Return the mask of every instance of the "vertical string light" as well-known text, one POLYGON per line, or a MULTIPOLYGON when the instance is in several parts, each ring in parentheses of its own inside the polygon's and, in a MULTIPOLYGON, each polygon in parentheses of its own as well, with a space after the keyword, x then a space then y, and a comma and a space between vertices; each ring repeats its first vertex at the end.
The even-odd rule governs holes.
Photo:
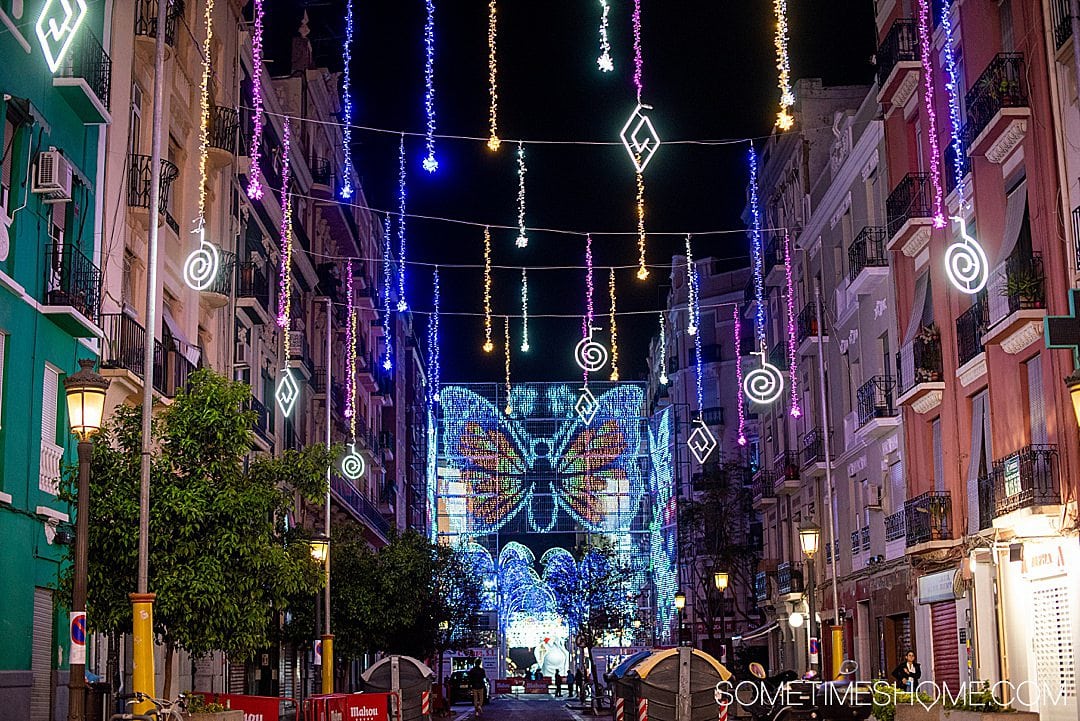
POLYGON ((608 0, 599 0, 602 11, 599 29, 600 54, 597 61, 600 70, 604 72, 611 72, 614 68, 608 32, 608 18, 610 7, 608 0))
POLYGON ((264 0, 254 0, 254 21, 252 37, 252 79, 253 130, 249 153, 250 162, 249 179, 247 190, 249 198, 262 199, 263 191, 260 179, 260 156, 264 119, 264 113, 261 83, 261 73, 263 65, 263 52, 264 0))
POLYGON ((928 124, 927 132, 930 154, 930 172, 933 194, 933 226, 942 229, 946 224, 944 207, 941 164, 942 160, 939 147, 932 58, 933 50, 930 25, 930 0, 919 0, 918 29, 924 85, 924 103, 928 124))
POLYGON ((696 336, 699 324, 698 307, 698 295, 696 267, 692 252, 691 235, 687 234, 685 242, 688 292, 688 324, 687 331, 690 336, 696 336))
POLYGON ((520 347, 522 352, 529 352, 530 348, 529 339, 528 295, 528 281, 526 269, 523 267, 521 273, 522 277, 521 296, 522 320, 522 342, 520 347))
POLYGON ((636 171, 636 189, 637 191, 636 200, 639 264, 636 276, 640 280, 648 279, 649 271, 646 264, 646 242, 645 219, 645 210, 644 193, 645 189, 643 175, 642 171, 636 171))
POLYGON ((795 318, 795 303, 790 236, 785 228, 784 245, 784 254, 787 303, 788 345, 790 392, 790 415, 794 418, 799 418, 802 414, 799 398, 798 387, 797 361, 798 357, 795 318))
POLYGON ((205 230, 207 186, 207 156, 209 145, 211 57, 213 33, 212 18, 214 4, 213 0, 207 0, 204 17, 206 32, 203 45, 202 70, 200 89, 199 170, 198 205, 194 233, 199 235, 199 247, 191 252, 186 259, 183 268, 183 274, 186 285, 196 290, 205 290, 216 280, 220 266, 220 254, 216 246, 207 240, 205 230))
POLYGON ((435 134, 436 126, 435 103, 434 68, 435 52, 434 43, 435 9, 434 0, 426 0, 426 18, 424 34, 425 54, 425 101, 426 123, 426 155, 422 163, 423 169, 430 173, 434 173, 438 168, 438 162, 435 155, 435 134))
POLYGON ((662 310, 659 314, 659 350, 661 366, 659 381, 662 385, 668 385, 670 379, 667 374, 667 367, 668 363, 667 358, 666 327, 665 315, 662 310))
POLYGON ((488 36, 489 64, 489 93, 490 97, 489 118, 490 133, 487 145, 491 151, 497 151, 501 144, 497 130, 498 103, 497 86, 497 56, 496 51, 497 29, 497 9, 496 0, 489 0, 488 36))
POLYGON ((492 323, 491 290, 492 283, 491 270, 491 241, 490 228, 485 226, 483 238, 484 248, 484 286, 483 290, 484 312, 484 323, 485 341, 483 345, 483 352, 488 353, 493 351, 494 347, 492 339, 492 323))
POLYGON ((350 429, 350 437, 355 441, 355 412, 354 407, 356 391, 355 378, 355 366, 357 345, 356 336, 356 312, 354 296, 352 260, 348 260, 346 266, 347 309, 346 344, 347 351, 345 369, 345 381, 346 393, 344 415, 349 421, 350 429))
POLYGON ((511 415, 512 409, 510 400, 511 394, 511 380, 510 365, 511 361, 510 340, 510 320, 509 316, 504 316, 504 361, 505 381, 506 403, 504 410, 506 415, 511 415))
POLYGON ((399 183, 398 194, 399 198, 398 233, 399 248, 398 253, 398 292, 397 311, 402 312, 407 310, 408 306, 405 289, 406 261, 406 172, 404 134, 402 134, 399 143, 399 183))
POLYGON ((787 0, 774 0, 773 5, 776 18, 776 27, 774 41, 776 52, 776 62, 778 73, 778 85, 780 92, 779 110, 776 121, 776 126, 782 131, 791 129, 794 119, 790 112, 795 100, 790 81, 790 61, 788 49, 788 39, 789 31, 787 15, 787 0))
POLYGON ((734 353, 736 365, 737 392, 738 430, 738 444, 743 447, 748 443, 745 434, 745 401, 743 392, 742 347, 741 338, 742 330, 739 304, 735 304, 733 315, 733 323, 734 353))
POLYGON ((382 322, 384 341, 384 349, 383 368, 388 371, 392 369, 392 339, 390 326, 391 322, 391 280, 393 272, 393 260, 391 246, 391 222, 389 212, 384 216, 383 271, 383 313, 382 322))
POLYGON ((433 275, 433 312, 429 325, 430 338, 429 357, 431 365, 430 375, 432 391, 432 398, 436 404, 440 401, 441 384, 440 327, 441 302, 440 295, 440 274, 439 269, 436 265, 433 275))
MULTIPOLYGON (((292 232, 293 226, 291 196, 290 190, 291 176, 290 158, 291 152, 291 120, 286 116, 283 125, 281 205, 282 215, 280 231, 281 239, 277 325, 287 331, 291 306, 291 276, 292 232)), ((288 355, 289 332, 285 332, 284 336, 286 340, 286 355, 288 355)))
POLYGON ((963 141, 960 99, 960 82, 959 71, 956 60, 954 44, 954 31, 951 16, 951 4, 944 2, 940 18, 944 36, 944 58, 947 75, 945 85, 948 99, 953 155, 953 164, 952 168, 960 211, 958 215, 964 215, 965 201, 965 166, 964 159, 966 152, 963 141))
POLYGON ((351 57, 354 32, 354 24, 352 0, 346 0, 345 37, 343 45, 343 54, 344 62, 342 88, 342 103, 343 107, 342 128, 344 164, 343 169, 343 181, 340 193, 341 198, 347 200, 351 198, 354 192, 352 184, 353 167, 351 153, 351 138, 353 111, 353 100, 351 94, 351 57))
MULTIPOLYGON (((594 293, 593 270, 593 261, 591 239, 591 234, 586 234, 585 260, 586 264, 586 312, 583 322, 581 344, 587 344, 592 338, 594 318, 594 293)), ((578 362, 584 373, 584 383, 587 388, 589 377, 589 370, 587 364, 578 362)))
POLYGON ((523 248, 527 247, 529 240, 526 234, 525 217, 525 179, 526 171, 524 147, 522 141, 519 140, 517 154, 518 184, 518 218, 519 234, 516 242, 517 248, 523 248))
POLYGON ((755 148, 751 144, 748 155, 750 175, 750 198, 752 218, 752 226, 751 231, 756 308, 755 313, 755 341, 764 355, 766 345, 765 326, 765 308, 761 222, 758 192, 758 159, 755 148))
MULTIPOLYGON (((636 199, 639 263, 637 274, 638 280, 644 280, 648 278, 649 272, 646 263, 646 249, 644 185, 642 157, 639 152, 635 157, 636 179, 636 199)), ((641 107, 643 90, 643 59, 641 37, 641 0, 634 0, 634 7, 632 15, 634 70, 633 78, 636 92, 637 103, 641 107)))
POLYGON ((643 89, 643 57, 641 39, 641 4, 640 0, 634 0, 634 6, 632 14, 633 47, 634 57, 634 66, 633 81, 635 86, 637 102, 641 104, 643 89))
MULTIPOLYGON (((695 384, 697 408, 697 420, 703 424, 703 361, 701 333, 695 333, 694 338, 695 362, 695 384)), ((691 313, 696 323, 700 320, 699 296, 696 292, 691 307, 691 313)), ((688 267, 691 287, 696 287, 698 283, 697 266, 691 263, 688 267)))
POLYGON ((610 336, 611 370, 610 379, 613 383, 619 381, 618 358, 618 338, 616 318, 616 297, 615 270, 613 266, 609 270, 610 321, 610 336))

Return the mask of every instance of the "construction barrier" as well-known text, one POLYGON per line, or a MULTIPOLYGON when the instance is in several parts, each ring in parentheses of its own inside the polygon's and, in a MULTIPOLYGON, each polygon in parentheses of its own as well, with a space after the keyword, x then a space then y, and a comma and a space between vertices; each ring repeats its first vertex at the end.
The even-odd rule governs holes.
POLYGON ((193 692, 201 696, 209 703, 219 703, 232 710, 240 710, 244 712, 245 721, 290 721, 296 718, 297 704, 294 699, 286 697, 274 697, 204 692, 193 692))
POLYGON ((351 694, 337 694, 313 696, 305 700, 303 706, 303 721, 393 721, 396 713, 395 695, 386 693, 355 693, 351 694))

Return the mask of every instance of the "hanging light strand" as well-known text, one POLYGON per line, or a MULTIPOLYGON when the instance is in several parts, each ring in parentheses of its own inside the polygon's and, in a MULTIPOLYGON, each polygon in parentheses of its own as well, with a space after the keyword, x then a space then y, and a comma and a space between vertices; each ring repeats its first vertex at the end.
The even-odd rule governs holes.
POLYGON ((254 0, 252 44, 252 84, 253 128, 249 153, 250 163, 249 179, 247 190, 249 198, 262 199, 263 191, 260 179, 260 160, 262 137, 264 122, 264 113, 261 80, 261 73, 263 65, 264 0, 254 0))
POLYGON ((645 218, 645 203, 644 196, 645 188, 643 174, 641 171, 636 171, 636 189, 637 191, 636 200, 638 244, 639 257, 637 274, 636 275, 639 280, 644 280, 648 278, 649 272, 646 262, 646 241, 645 218))
POLYGON ((601 18, 599 28, 599 32, 600 54, 597 61, 600 70, 604 72, 611 72, 614 68, 608 31, 608 18, 610 7, 608 0, 598 0, 601 7, 601 18))
POLYGON ((756 342, 760 350, 764 354, 766 345, 765 328, 766 319, 765 314, 765 308, 761 219, 758 194, 758 157, 752 144, 749 153, 751 219, 752 223, 751 233, 756 307, 755 312, 755 330, 756 342))
POLYGON ((939 145, 932 56, 933 52, 930 23, 930 0, 918 0, 918 29, 924 86, 924 106, 928 122, 927 133, 929 148, 929 165, 933 195, 933 226, 942 229, 946 224, 944 207, 940 148, 939 145))
POLYGON ((504 410, 508 417, 512 412, 512 408, 510 400, 511 394, 511 362, 510 339, 510 320, 509 316, 504 316, 504 362, 505 382, 506 404, 504 410))
POLYGON ((491 273, 491 240, 490 229, 485 227, 483 236, 484 248, 484 286, 483 290, 484 312, 484 323, 485 341, 483 347, 485 354, 493 351, 494 347, 492 339, 492 318, 491 295, 492 278, 491 273))
POLYGON ((610 322, 610 342, 611 346, 610 350, 611 368, 610 380, 613 382, 619 381, 618 358, 618 337, 616 317, 617 304, 616 297, 615 271, 612 266, 609 270, 610 322))
POLYGON ((384 217, 383 268, 383 312, 382 322, 384 341, 384 349, 383 368, 388 371, 392 369, 392 338, 390 330, 391 318, 391 280, 393 272, 393 259, 391 247, 391 217, 387 213, 384 217))
POLYGON ((685 243, 686 257, 686 272, 688 291, 688 322, 687 331, 689 335, 696 337, 699 325, 698 306, 698 293, 696 267, 692 252, 691 235, 687 234, 685 243))
POLYGON ((523 267, 521 271, 521 281, 522 279, 521 292, 522 324, 522 336, 521 351, 526 353, 530 351, 529 336, 528 295, 529 297, 527 270, 523 267))
POLYGON ((352 185, 353 167, 351 152, 351 143, 353 108, 353 101, 351 93, 351 69, 352 47, 354 32, 354 21, 352 0, 346 0, 345 37, 343 44, 343 57, 344 61, 342 85, 342 102, 343 118, 342 129, 344 166, 342 170, 343 174, 343 180, 340 195, 342 199, 348 200, 353 196, 354 190, 352 185))
POLYGON ((790 236, 785 228, 784 241, 784 254, 786 289, 786 300, 788 335, 789 375, 790 385, 790 415, 794 418, 799 418, 802 414, 799 398, 798 387, 798 370, 797 363, 798 359, 795 317, 795 303, 790 236))
POLYGON ((667 358, 666 324, 664 311, 659 311, 659 351, 661 367, 660 366, 659 382, 663 385, 668 385, 670 379, 667 374, 667 367, 668 363, 667 358))
MULTIPOLYGON (((703 361, 701 333, 694 333, 695 362, 695 384, 698 420, 703 422, 703 361)), ((700 318, 699 295, 695 292, 691 310, 695 323, 699 322, 700 318)), ((697 270, 696 265, 692 264, 687 267, 690 280, 690 286, 696 289, 698 282, 697 270)))
POLYGON ((643 61, 641 37, 641 0, 634 0, 632 20, 634 63, 633 81, 635 86, 637 102, 641 104, 643 89, 643 61))
POLYGON ((790 108, 794 105, 795 100, 790 81, 790 61, 788 47, 789 32, 786 0, 774 0, 773 5, 776 18, 776 27, 774 39, 780 96, 776 125, 781 130, 789 130, 793 125, 794 119, 790 112, 790 108))
POLYGON ((214 0, 207 0, 205 8, 204 20, 206 25, 206 31, 203 44, 202 71, 200 90, 200 121, 199 144, 199 185, 197 219, 197 225, 201 229, 205 223, 206 200, 207 194, 207 156, 209 144, 210 104, 211 52, 213 36, 212 16, 214 7, 214 0))
MULTIPOLYGON (((586 343, 592 337, 594 317, 594 300, 593 263, 591 235, 586 234, 585 260, 586 266, 586 314, 583 320, 582 331, 582 343, 586 343)), ((583 363, 584 383, 588 386, 589 374, 588 369, 583 363)))
POLYGON ((946 70, 946 88, 948 99, 953 155, 952 169, 960 212, 957 215, 964 216, 963 210, 966 206, 965 177, 965 163, 966 151, 963 139, 963 122, 961 114, 960 80, 954 45, 954 31, 951 16, 951 3, 943 3, 940 21, 944 36, 943 51, 946 70))
POLYGON ((283 333, 286 359, 290 353, 290 344, 289 321, 291 309, 291 266, 293 219, 290 190, 291 176, 290 160, 291 150, 291 122, 286 118, 283 131, 281 204, 282 214, 280 233, 281 237, 277 325, 286 332, 283 333))
POLYGON ((357 345, 356 334, 356 311, 354 295, 352 262, 348 261, 346 265, 346 276, 347 298, 346 352, 345 379, 346 393, 344 415, 349 421, 350 433, 350 438, 355 441, 355 430, 356 426, 355 411, 356 386, 355 381, 357 345))
POLYGON ((404 134, 401 134, 399 145, 399 176, 398 199, 399 203, 398 234, 399 247, 398 254, 398 292, 397 311, 402 312, 407 311, 408 305, 406 295, 405 277, 406 273, 406 199, 407 191, 404 134))
POLYGON ((518 222, 519 230, 516 244, 518 248, 523 248, 527 247, 529 240, 526 233, 525 216, 525 176, 527 171, 525 161, 525 155, 523 143, 518 140, 517 159, 518 181, 518 222))
POLYGON ((492 151, 498 150, 501 144, 498 133, 497 56, 496 48, 497 32, 497 7, 496 0, 489 0, 488 34, 489 92, 490 99, 489 114, 489 138, 487 142, 488 148, 492 151))
POLYGON ((426 19, 424 33, 425 57, 425 69, 424 78, 425 82, 426 144, 426 155, 421 166, 429 173, 433 173, 439 168, 435 153, 435 138, 436 124, 434 72, 435 50, 434 44, 435 40, 435 7, 434 0, 426 0, 426 19))
POLYGON ((431 374, 432 395, 434 402, 438 403, 440 399, 441 387, 441 356, 440 321, 441 302, 440 279, 439 269, 436 265, 433 275, 433 313, 429 323, 431 330, 431 346, 429 352, 432 368, 431 374))
POLYGON ((736 365, 738 426, 738 444, 744 447, 747 443, 745 432, 745 397, 743 392, 742 345, 741 341, 742 329, 739 304, 736 304, 733 311, 733 323, 734 353, 736 365))

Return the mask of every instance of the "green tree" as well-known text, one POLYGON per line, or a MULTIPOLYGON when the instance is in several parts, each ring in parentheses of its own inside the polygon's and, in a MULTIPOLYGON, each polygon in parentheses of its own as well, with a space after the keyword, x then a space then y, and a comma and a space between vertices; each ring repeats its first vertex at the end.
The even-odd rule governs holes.
POLYGON ((434 589, 437 605, 436 620, 435 651, 439 659, 438 679, 443 679, 443 658, 446 651, 462 651, 478 645, 481 639, 476 621, 481 609, 484 591, 481 572, 472 556, 457 547, 437 543, 433 547, 434 579, 434 589))
MULTIPOLYGON (((271 625, 290 599, 303 592, 314 594, 322 583, 322 574, 303 544, 286 542, 285 514, 299 497, 315 503, 325 492, 325 471, 332 457, 322 446, 244 462, 252 449, 253 411, 243 409, 251 393, 248 387, 203 369, 190 374, 187 388, 154 420, 151 481, 149 587, 156 595, 155 632, 165 648, 166 694, 175 650, 181 648, 198 657, 218 649, 238 658, 249 657, 268 644, 271 625)), ((127 631, 131 625, 131 611, 127 593, 134 589, 137 554, 138 492, 141 435, 138 410, 121 406, 96 441, 92 463, 89 545, 90 551, 88 609, 93 628, 106 632, 127 631)), ((74 498, 74 475, 69 473, 64 485, 65 498, 74 498)), ((70 589, 70 569, 63 584, 70 589)))

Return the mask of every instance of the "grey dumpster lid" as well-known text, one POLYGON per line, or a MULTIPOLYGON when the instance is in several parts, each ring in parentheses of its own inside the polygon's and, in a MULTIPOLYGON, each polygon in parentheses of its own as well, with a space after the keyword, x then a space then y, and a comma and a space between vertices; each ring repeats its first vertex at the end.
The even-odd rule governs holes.
POLYGON ((427 665, 414 658, 406 656, 389 656, 379 661, 373 665, 362 674, 364 685, 369 691, 377 691, 388 692, 393 690, 392 666, 395 657, 398 662, 398 679, 399 687, 403 690, 408 690, 418 686, 430 686, 434 673, 427 665))

